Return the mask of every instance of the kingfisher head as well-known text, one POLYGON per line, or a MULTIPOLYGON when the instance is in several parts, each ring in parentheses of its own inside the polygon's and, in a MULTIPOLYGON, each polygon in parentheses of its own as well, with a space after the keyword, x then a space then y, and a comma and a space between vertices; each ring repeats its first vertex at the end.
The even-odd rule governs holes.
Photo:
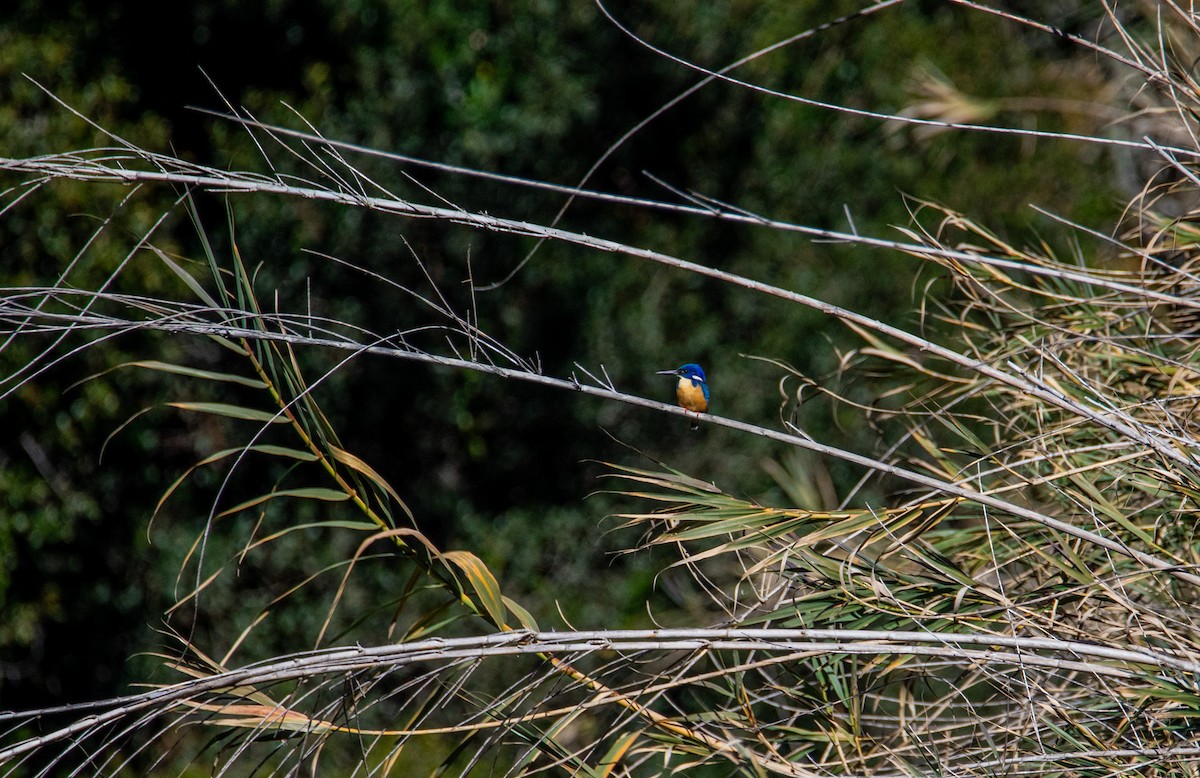
POLYGON ((687 363, 673 370, 658 371, 656 374, 663 375, 674 375, 684 379, 689 379, 695 383, 706 384, 706 377, 704 371, 699 364, 693 363, 687 363))

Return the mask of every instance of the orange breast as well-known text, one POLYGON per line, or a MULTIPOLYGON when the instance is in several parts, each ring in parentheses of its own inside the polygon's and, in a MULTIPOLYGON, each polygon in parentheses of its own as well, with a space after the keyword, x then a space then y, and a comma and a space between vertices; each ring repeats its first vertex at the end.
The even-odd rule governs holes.
POLYGON ((708 402, 704 394, 702 386, 696 384, 688 378, 681 378, 678 383, 676 392, 678 405, 690 411, 702 413, 708 410, 708 402))

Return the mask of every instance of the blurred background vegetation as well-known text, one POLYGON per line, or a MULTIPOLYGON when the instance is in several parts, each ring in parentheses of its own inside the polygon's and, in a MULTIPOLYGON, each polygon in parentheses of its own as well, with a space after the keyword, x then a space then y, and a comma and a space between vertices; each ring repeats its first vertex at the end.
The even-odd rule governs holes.
MULTIPOLYGON (((243 106, 260 119, 305 129, 298 116, 328 137, 423 158, 572 186, 620 135, 699 78, 621 35, 590 2, 317 0, 168 3, 10 0, 0 14, 0 144, 3 156, 18 157, 111 144, 28 79, 107 129, 140 146, 223 167, 259 169, 262 155, 240 127, 195 110, 243 106)), ((240 442, 221 421, 164 408, 179 398, 239 401, 236 384, 200 397, 194 381, 113 366, 145 355, 219 371, 231 365, 221 348, 149 334, 123 337, 54 364, 32 382, 20 370, 51 340, 5 343, 0 438, 0 700, 10 709, 115 695, 151 673, 164 611, 196 573, 183 562, 226 472, 201 470, 168 501, 148 532, 149 518, 167 487, 199 458, 240 442)), ((613 557, 633 541, 613 531, 613 500, 597 491, 598 460, 643 464, 634 449, 749 498, 768 500, 781 496, 764 461, 779 455, 771 446, 713 428, 692 435, 679 420, 480 375, 360 358, 338 369, 316 392, 346 446, 380 471, 412 507, 418 525, 444 548, 474 549, 547 628, 564 615, 576 627, 646 625, 647 605, 667 623, 685 623, 689 601, 660 577, 653 553, 613 557)), ((202 232, 228 255, 231 230, 261 289, 333 317, 390 332, 423 320, 411 299, 304 251, 326 252, 422 287, 414 253, 460 311, 473 303, 481 326, 555 376, 601 365, 624 392, 667 399, 669 388, 653 371, 699 360, 710 373, 717 413, 778 427, 781 370, 746 354, 782 360, 808 375, 829 376, 857 340, 832 320, 684 273, 562 245, 545 244, 522 266, 534 242, 293 200, 198 200, 202 232), (498 282, 520 268, 498 291, 472 293, 467 282, 498 282)), ((912 198, 948 203, 1017 243, 1045 241, 1070 256, 1081 237, 1029 207, 1030 203, 1102 230, 1117 222, 1126 199, 1109 154, 1086 144, 988 134, 932 132, 775 99, 715 82, 652 122, 602 163, 588 186, 631 196, 678 199, 648 176, 779 220, 887 237, 911 221, 912 198)), ((1053 131, 1105 133, 1121 84, 1092 56, 1058 38, 940 2, 911 2, 839 26, 749 64, 737 74, 765 86, 855 108, 941 117, 961 108, 969 120, 1053 131)), ((731 270, 912 328, 938 324, 918 318, 913 302, 931 281, 914 259, 749 227, 581 202, 566 211, 563 226, 731 270)), ((98 286, 174 199, 167 189, 129 198, 129 188, 58 182, 11 208, 0 222, 0 270, 8 286, 46 284, 68 267, 102 219, 115 219, 71 281, 98 286)), ((859 8, 860 2, 643 1, 611 8, 624 24, 661 48, 715 69, 764 46, 859 8)), ((353 552, 332 536, 281 541, 206 592, 206 607, 171 621, 202 644, 229 647, 251 618, 288 587, 353 552)), ((460 207, 548 223, 565 198, 357 156, 354 163, 399 195, 429 200, 426 189, 460 207)), ((304 648, 328 603, 315 594, 293 598, 253 634, 248 654, 304 648)), ((802 421, 820 440, 871 451, 879 436, 864 418, 817 401, 802 406, 802 421)), ((1095 3, 1012 3, 1065 30, 1093 34, 1103 22, 1095 3)), ((160 263, 136 262, 121 271, 121 289, 173 290, 179 283, 160 263)), ((179 217, 155 232, 156 245, 184 256, 199 257, 199 231, 179 217)), ((241 466, 221 497, 223 508, 281 475, 251 460, 241 466)), ((842 492, 858 472, 802 458, 787 465, 842 492)), ((881 385, 850 366, 837 380, 846 396, 870 404, 881 385)), ((359 592, 387 623, 388 603, 369 603, 370 592, 400 588, 405 577, 392 566, 359 592)), ((222 560, 237 553, 245 533, 217 531, 207 553, 222 560)), ((341 356, 308 354, 311 380, 341 356)))

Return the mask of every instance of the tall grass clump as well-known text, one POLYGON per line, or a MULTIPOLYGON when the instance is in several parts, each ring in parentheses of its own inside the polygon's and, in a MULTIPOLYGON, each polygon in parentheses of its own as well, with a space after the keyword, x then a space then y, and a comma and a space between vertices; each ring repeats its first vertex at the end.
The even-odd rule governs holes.
MULTIPOLYGON (((5 774, 407 774, 754 775, 1175 775, 1200 773, 1200 672, 1197 411, 1200 400, 1198 253, 1195 117, 1200 95, 1190 70, 1200 26, 1172 2, 1137 16, 1109 8, 1095 41, 974 3, 956 2, 962 14, 988 15, 1089 52, 1138 111, 1113 123, 1108 105, 1075 131, 1030 130, 942 81, 936 96, 892 114, 823 105, 898 124, 895 153, 954 134, 1097 146, 1122 157, 1121 171, 1146 171, 1119 224, 1083 226, 1046 213, 1056 238, 1009 240, 981 219, 914 198, 909 222, 885 237, 793 224, 691 192, 669 204, 440 166, 456 177, 478 176, 655 218, 692 218, 902 256, 922 282, 916 314, 901 325, 714 264, 564 226, 460 206, 418 186, 410 197, 381 182, 371 165, 429 166, 230 112, 263 156, 259 170, 227 169, 141 148, 111 134, 103 147, 0 161, 7 178, 4 214, 60 183, 171 194, 160 220, 129 237, 128 253, 87 286, 74 279, 91 258, 88 240, 71 266, 2 290, 0 334, 21 360, 5 365, 4 394, 33 390, 45 374, 116 339, 146 350, 103 370, 145 371, 173 381, 167 408, 130 409, 132 427, 174 412, 194 420, 207 445, 196 463, 164 482, 154 522, 185 527, 158 673, 130 695, 50 709, 4 711, 0 758, 5 774), (259 202, 359 212, 405 225, 497 235, 577 256, 598 255, 715 284, 721 292, 819 312, 857 337, 831 374, 814 378, 765 353, 784 396, 777 425, 710 414, 702 433, 773 446, 774 489, 752 497, 726 484, 733 473, 692 473, 637 455, 606 465, 599 496, 617 505, 614 537, 638 539, 626 552, 656 559, 654 586, 681 605, 664 616, 577 629, 548 605, 523 602, 481 548, 450 548, 368 458, 353 450, 321 392, 364 361, 391 361, 406 370, 457 371, 505 389, 521 385, 668 416, 686 434, 685 412, 626 388, 582 354, 573 371, 552 375, 484 322, 469 260, 459 290, 405 238, 406 267, 368 268, 334 251, 311 252, 321 271, 390 293, 405 323, 399 330, 321 310, 322 291, 269 284, 271 257, 244 256, 239 233, 259 202), (227 621, 208 603, 236 601, 273 554, 299 563, 296 581, 227 621), (872 444, 842 443, 807 421, 825 415, 870 427, 872 444), (173 516, 172 505, 187 490, 204 491, 208 514, 173 516), (160 227, 174 221, 190 225, 195 251, 159 240, 160 227), (129 268, 145 262, 168 279, 150 291, 128 281, 129 268), (295 638, 283 651, 266 638, 267 630, 295 638)), ((811 104, 812 99, 681 60, 704 80, 811 104)), ((891 2, 855 14, 864 22, 901 4, 891 2)), ((117 215, 97 225, 94 237, 119 232, 117 215)), ((447 417, 467 415, 446 398, 447 417)))

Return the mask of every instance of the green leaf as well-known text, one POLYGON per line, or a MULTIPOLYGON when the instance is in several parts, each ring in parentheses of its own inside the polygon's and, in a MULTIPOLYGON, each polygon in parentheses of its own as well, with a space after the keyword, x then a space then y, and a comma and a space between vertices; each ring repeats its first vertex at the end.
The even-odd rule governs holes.
POLYGON ((1128 520, 1124 511, 1105 498, 1098 488, 1080 474, 1072 474, 1068 479, 1087 495, 1088 500, 1083 503, 1089 507, 1097 510, 1134 535, 1143 542, 1160 553, 1169 553, 1156 545, 1152 536, 1144 530, 1128 520))
POLYGON ((507 613, 499 585, 493 574, 478 556, 468 551, 450 551, 443 554, 446 559, 464 572, 476 594, 479 602, 495 625, 501 627, 506 626, 507 613))
POLYGON ((252 388, 259 389, 266 388, 266 384, 259 379, 246 377, 233 374, 205 370, 153 360, 142 360, 124 363, 117 367, 124 367, 131 366, 168 373, 222 382, 235 383, 252 388))
POLYGON ((537 631, 540 629, 534 617, 521 605, 507 596, 503 596, 503 602, 509 611, 513 613, 522 626, 530 630, 537 631))
POLYGON ((278 414, 224 403, 202 402, 169 402, 168 406, 190 411, 205 413, 237 419, 255 421, 266 423, 287 423, 287 418, 278 414))
POLYGON ((153 245, 149 245, 150 250, 155 253, 163 263, 183 281, 195 295, 211 308, 218 309, 222 307, 207 293, 195 278, 172 260, 162 251, 153 245))
POLYGON ((266 544, 297 531, 304 531, 312 529, 342 529, 361 532, 370 532, 378 530, 378 526, 371 522, 363 522, 339 520, 328 520, 294 525, 290 525, 278 531, 257 539, 252 545, 251 548, 266 544))
POLYGON ((315 461, 319 458, 316 455, 308 451, 287 447, 268 444, 258 444, 250 447, 248 450, 275 456, 295 459, 308 462, 315 461))
POLYGON ((334 459, 360 473, 384 490, 401 508, 411 521, 416 518, 403 500, 388 482, 373 469, 358 457, 343 449, 331 445, 330 449, 334 459))
POLYGON ((287 497, 302 499, 310 499, 333 502, 338 502, 348 500, 350 496, 341 491, 319 487, 312 487, 288 490, 282 490, 261 495, 246 501, 234 507, 221 512, 217 517, 225 517, 276 498, 287 497))
POLYGON ((163 505, 184 481, 188 479, 194 471, 201 467, 211 464, 232 456, 240 455, 244 452, 254 452, 306 461, 314 461, 318 458, 312 453, 297 449, 267 444, 260 444, 247 447, 228 448, 207 456, 191 466, 171 484, 159 500, 154 511, 155 516, 160 511, 163 505))

